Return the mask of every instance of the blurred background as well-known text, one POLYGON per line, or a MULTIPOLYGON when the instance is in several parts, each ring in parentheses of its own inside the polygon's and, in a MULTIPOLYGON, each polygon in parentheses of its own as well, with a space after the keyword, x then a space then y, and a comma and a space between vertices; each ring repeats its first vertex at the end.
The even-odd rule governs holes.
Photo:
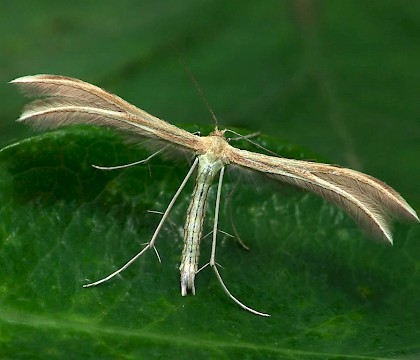
POLYGON ((0 144, 5 145, 33 134, 30 130, 14 122, 26 100, 7 82, 19 76, 42 73, 60 74, 79 78, 103 87, 151 113, 172 123, 213 124, 212 119, 184 68, 180 56, 185 59, 217 116, 221 127, 240 127, 262 132, 305 147, 329 158, 331 162, 363 171, 384 180, 399 191, 419 211, 420 193, 417 189, 420 171, 420 103, 418 99, 420 91, 420 2, 345 0, 318 1, 314 0, 258 1, 188 0, 178 2, 120 0, 95 2, 76 0, 69 2, 53 0, 0 2, 0 144))

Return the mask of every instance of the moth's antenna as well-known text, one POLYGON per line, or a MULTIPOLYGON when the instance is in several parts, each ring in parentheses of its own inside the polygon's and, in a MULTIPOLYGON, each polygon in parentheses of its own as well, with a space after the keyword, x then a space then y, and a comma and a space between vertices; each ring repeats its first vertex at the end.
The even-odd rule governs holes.
POLYGON ((177 47, 173 41, 170 41, 171 44, 173 48, 177 54, 181 63, 182 63, 184 69, 190 78, 199 94, 206 107, 210 113, 215 122, 216 128, 218 128, 218 120, 216 116, 199 85, 197 81, 191 71, 184 58, 179 51, 177 47))

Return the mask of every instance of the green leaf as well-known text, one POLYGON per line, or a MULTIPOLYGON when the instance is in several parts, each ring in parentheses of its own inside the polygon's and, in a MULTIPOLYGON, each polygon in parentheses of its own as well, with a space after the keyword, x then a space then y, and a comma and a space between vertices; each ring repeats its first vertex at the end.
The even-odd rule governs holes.
MULTIPOLYGON (((377 359, 418 353, 418 325, 412 321, 418 314, 419 282, 414 281, 418 274, 418 263, 414 255, 419 252, 419 227, 397 226, 395 247, 370 242, 348 217, 334 207, 313 196, 256 180, 237 182, 238 172, 230 171, 223 189, 223 204, 220 227, 230 233, 232 220, 242 239, 252 249, 245 251, 232 239, 220 234, 217 255, 223 278, 233 294, 248 305, 271 314, 271 318, 261 318, 240 309, 225 295, 212 272, 207 268, 197 275, 197 296, 180 297, 178 265, 182 248, 182 230, 191 190, 191 183, 177 203, 156 244, 162 260, 161 264, 151 250, 119 276, 100 286, 86 289, 82 285, 111 273, 137 253, 150 238, 161 216, 146 210, 163 211, 189 168, 184 160, 177 163, 155 159, 150 164, 113 171, 95 170, 90 165, 116 165, 144 158, 148 154, 141 149, 126 146, 119 137, 106 130, 86 127, 54 131, 22 141, 6 148, 0 154, 1 243, 0 310, 1 341, 0 354, 4 357, 36 353, 39 358, 95 357, 102 358, 196 357, 255 358, 333 358, 350 354, 354 357, 377 359)), ((260 142, 284 157, 314 157, 298 149, 263 136, 260 142)), ((202 242, 201 265, 209 260, 210 238, 202 242)), ((210 196, 206 228, 210 232, 213 216, 214 192, 210 196)))

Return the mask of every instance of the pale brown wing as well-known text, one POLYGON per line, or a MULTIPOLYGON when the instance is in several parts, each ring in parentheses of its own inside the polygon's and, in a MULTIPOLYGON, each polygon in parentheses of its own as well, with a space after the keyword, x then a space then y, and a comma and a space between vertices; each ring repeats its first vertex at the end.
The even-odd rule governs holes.
POLYGON ((374 236, 384 239, 392 243, 392 238, 390 218, 395 217, 419 221, 417 214, 403 198, 393 189, 384 183, 372 177, 356 171, 331 165, 263 155, 235 148, 231 148, 229 159, 232 164, 263 173, 273 178, 310 191, 338 205, 354 218, 359 225, 374 236))
POLYGON ((43 97, 26 106, 18 121, 27 122, 38 128, 52 128, 72 124, 92 124, 102 126, 110 126, 130 134, 166 142, 183 149, 195 152, 200 148, 201 138, 153 116, 118 97, 98 87, 80 80, 62 76, 52 75, 35 75, 18 78, 10 82, 16 85, 25 94, 32 97, 43 97))

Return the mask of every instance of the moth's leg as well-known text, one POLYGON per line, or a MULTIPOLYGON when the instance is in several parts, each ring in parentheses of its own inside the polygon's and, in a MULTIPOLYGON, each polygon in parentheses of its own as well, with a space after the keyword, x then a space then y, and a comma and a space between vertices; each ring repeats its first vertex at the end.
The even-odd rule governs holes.
POLYGON ((243 249, 247 251, 249 251, 249 247, 243 242, 237 230, 233 220, 233 208, 232 203, 233 193, 235 192, 237 185, 238 187, 239 180, 238 180, 231 191, 227 197, 228 202, 229 200, 229 206, 228 204, 229 210, 229 215, 231 226, 233 230, 234 235, 233 238, 235 238, 243 249))
MULTIPOLYGON (((124 265, 120 268, 111 274, 104 278, 89 284, 83 285, 83 287, 90 287, 98 285, 109 280, 126 269, 128 267, 136 260, 144 254, 149 248, 154 248, 154 244, 158 235, 176 200, 179 195, 185 186, 188 180, 195 169, 198 163, 198 157, 194 162, 186 176, 175 194, 172 199, 164 213, 151 239, 147 245, 136 255, 124 265)), ((160 258, 158 254, 158 258, 160 262, 160 258)))
MULTIPOLYGON (((232 206, 232 200, 231 202, 233 192, 234 192, 238 183, 237 181, 233 189, 227 197, 226 199, 229 200, 229 215, 232 228, 234 232, 234 235, 231 234, 225 231, 219 229, 216 231, 236 240, 243 249, 249 251, 249 247, 242 241, 236 228, 233 221, 232 206)), ((213 234, 213 230, 211 230, 211 231, 201 238, 201 240, 202 240, 209 236, 213 234)), ((201 268, 201 269, 197 271, 197 273, 203 269, 204 267, 201 268)), ((208 264, 204 265, 207 266, 208 264)))
POLYGON ((106 167, 94 165, 91 166, 97 169, 104 170, 111 170, 127 168, 133 166, 141 164, 146 163, 152 159, 154 157, 163 151, 168 147, 166 146, 152 154, 146 158, 142 160, 127 164, 109 167, 106 167))
POLYGON ((251 140, 249 139, 251 138, 260 135, 259 133, 254 133, 247 135, 244 136, 232 130, 226 129, 225 132, 229 132, 238 136, 235 138, 231 138, 227 139, 228 141, 237 140, 245 140, 252 144, 256 147, 261 149, 277 157, 279 157, 280 156, 276 153, 270 150, 251 140))
POLYGON ((225 132, 230 132, 238 136, 234 137, 235 138, 229 138, 226 140, 231 141, 236 141, 244 139, 249 139, 261 135, 261 132, 256 132, 246 135, 242 135, 234 131, 228 129, 227 128, 225 132))
POLYGON ((271 315, 264 313, 255 310, 247 306, 241 302, 235 297, 233 296, 224 283, 219 272, 217 268, 216 259, 216 254, 217 234, 218 220, 220 204, 221 190, 223 181, 224 171, 224 166, 220 172, 216 198, 215 215, 213 230, 213 238, 211 256, 209 264, 213 269, 223 289, 228 296, 236 303, 241 307, 246 310, 254 314, 267 317, 271 315))

